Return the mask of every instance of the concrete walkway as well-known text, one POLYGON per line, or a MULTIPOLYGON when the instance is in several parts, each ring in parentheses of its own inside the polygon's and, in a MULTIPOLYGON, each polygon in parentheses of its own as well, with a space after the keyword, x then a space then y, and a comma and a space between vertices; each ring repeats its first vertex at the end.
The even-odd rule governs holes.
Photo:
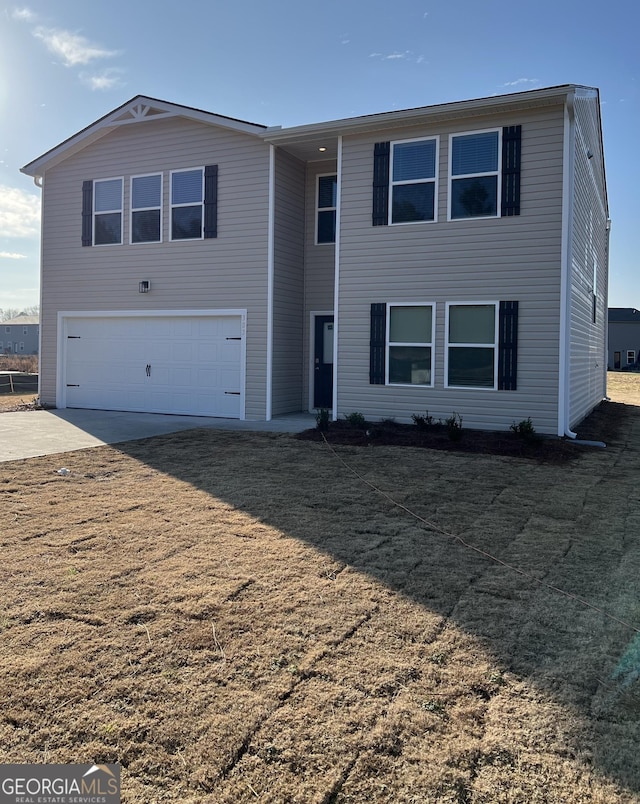
POLYGON ((217 418, 73 409, 25 411, 0 414, 0 462, 65 452, 145 438, 158 435, 202 427, 237 431, 300 432, 315 426, 315 418, 312 414, 298 413, 275 417, 272 421, 245 421, 217 418))

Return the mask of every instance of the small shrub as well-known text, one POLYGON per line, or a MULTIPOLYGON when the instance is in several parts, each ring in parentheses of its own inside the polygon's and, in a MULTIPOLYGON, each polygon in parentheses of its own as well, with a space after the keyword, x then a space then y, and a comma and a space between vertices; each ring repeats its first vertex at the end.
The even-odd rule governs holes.
POLYGON ((461 439, 462 435, 462 416, 454 411, 451 416, 445 419, 445 424, 450 441, 457 441, 461 439))
POLYGON ((353 412, 345 415, 345 419, 350 426, 359 428, 364 429, 366 425, 366 420, 363 414, 359 412, 353 412))
POLYGON ((518 437, 527 442, 531 442, 539 440, 539 437, 537 433, 530 417, 517 423, 513 422, 510 428, 518 437))
POLYGON ((412 419, 414 423, 419 430, 426 430, 433 426, 434 422, 433 416, 429 415, 428 411, 426 411, 425 415, 417 414, 412 414, 412 419))
POLYGON ((329 428, 330 417, 330 413, 328 409, 322 408, 316 413, 316 417, 317 429, 321 431, 327 431, 329 428))

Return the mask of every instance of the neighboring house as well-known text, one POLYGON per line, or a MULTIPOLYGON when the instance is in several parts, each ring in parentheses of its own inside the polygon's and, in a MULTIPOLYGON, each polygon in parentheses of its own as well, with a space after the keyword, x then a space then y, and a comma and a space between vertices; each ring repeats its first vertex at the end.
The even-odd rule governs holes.
POLYGON ((21 169, 43 187, 41 401, 47 405, 266 419, 289 412, 330 408, 334 417, 358 411, 371 418, 462 415, 465 427, 503 429, 530 416, 538 432, 566 434, 605 397, 608 215, 598 90, 568 85, 533 91, 287 128, 270 128, 142 96, 134 98, 21 169))
POLYGON ((38 316, 21 315, 0 323, 0 354, 7 354, 30 355, 38 354, 39 346, 39 320, 38 316))
POLYGON ((638 368, 640 364, 640 311, 634 308, 609 308, 608 313, 608 368, 616 370, 631 368, 638 368))

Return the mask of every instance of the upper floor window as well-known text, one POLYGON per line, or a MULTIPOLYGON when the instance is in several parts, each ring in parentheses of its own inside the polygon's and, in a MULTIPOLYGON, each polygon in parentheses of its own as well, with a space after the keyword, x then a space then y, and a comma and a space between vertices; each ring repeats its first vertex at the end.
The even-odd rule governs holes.
POLYGON ((28 329, 25 325, 23 328, 23 335, 28 335, 28 329))
POLYGON ((423 139, 391 143, 391 158, 390 181, 391 190, 390 223, 395 224, 436 220, 436 174, 438 143, 437 138, 423 139))
POLYGON ((95 180, 93 196, 94 200, 93 215, 94 221, 93 230, 94 236, 93 245, 122 244, 123 178, 114 178, 103 180, 95 180))
POLYGON ((131 243, 161 242, 162 238, 161 222, 162 218, 162 174, 135 176, 131 178, 131 224, 130 231, 131 243))
POLYGON ((432 356, 434 315, 433 314, 433 305, 427 304, 388 305, 387 327, 387 364, 388 370, 387 383, 392 384, 421 385, 433 386, 432 356))
POLYGON ((500 130, 493 130, 450 136, 450 218, 455 219, 475 217, 496 217, 500 208, 500 161, 499 157, 500 141, 500 130))
POLYGON ((447 307, 446 387, 496 388, 497 363, 498 319, 496 312, 497 303, 468 303, 464 304, 450 303, 447 307))
POLYGON ((204 177, 204 168, 198 168, 189 170, 171 172, 171 240, 194 239, 203 238, 204 177))
POLYGON ((319 175, 317 178, 317 208, 316 231, 316 244, 335 243, 336 231, 337 178, 335 174, 329 175, 319 175))

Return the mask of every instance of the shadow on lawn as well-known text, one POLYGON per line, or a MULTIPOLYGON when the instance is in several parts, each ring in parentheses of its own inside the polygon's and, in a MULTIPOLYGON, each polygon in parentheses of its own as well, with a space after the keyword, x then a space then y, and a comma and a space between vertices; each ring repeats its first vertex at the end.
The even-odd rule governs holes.
POLYGON ((529 680, 575 713, 581 723, 575 746, 564 746, 567 758, 593 765, 635 793, 640 793, 640 754, 638 742, 640 645, 634 629, 604 615, 603 610, 636 627, 640 625, 640 548, 637 537, 640 466, 640 408, 606 402, 579 434, 608 441, 608 449, 587 451, 570 464, 556 465, 484 455, 414 450, 383 447, 337 448, 348 467, 324 444, 305 443, 289 436, 198 430, 118 445, 121 451, 202 490, 332 558, 339 568, 351 567, 445 618, 479 639, 500 665, 529 680), (426 526, 368 486, 348 468, 442 530, 426 526), (461 544, 451 533, 511 565, 498 564, 461 544), (564 597, 549 586, 571 593, 564 597), (532 575, 550 586, 534 582, 532 575))

